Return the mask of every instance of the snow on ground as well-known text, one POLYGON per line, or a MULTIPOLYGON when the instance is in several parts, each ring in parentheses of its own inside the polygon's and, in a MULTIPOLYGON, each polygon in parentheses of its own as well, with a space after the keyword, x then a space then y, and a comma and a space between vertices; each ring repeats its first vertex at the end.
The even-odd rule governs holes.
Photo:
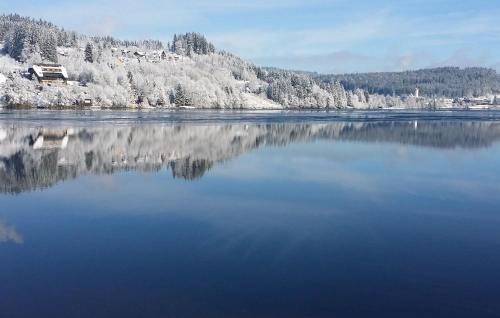
POLYGON ((257 95, 249 93, 243 93, 243 97, 248 105, 247 108, 252 109, 283 109, 283 106, 268 99, 263 98, 257 95))

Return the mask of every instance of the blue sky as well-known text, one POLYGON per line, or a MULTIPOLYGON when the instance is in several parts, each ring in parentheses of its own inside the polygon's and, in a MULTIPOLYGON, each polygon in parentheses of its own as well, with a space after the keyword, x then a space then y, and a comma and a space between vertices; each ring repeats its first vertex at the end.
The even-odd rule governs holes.
POLYGON ((127 39, 155 38, 169 42, 174 33, 193 31, 204 33, 219 48, 225 49, 261 65, 265 65, 322 72, 336 72, 395 71, 447 65, 464 66, 486 66, 500 70, 500 2, 496 0, 372 0, 257 0, 249 1, 223 0, 215 1, 193 0, 158 1, 152 0, 71 1, 53 0, 0 0, 0 12, 27 15, 48 20, 69 29, 90 34, 108 34, 127 39))

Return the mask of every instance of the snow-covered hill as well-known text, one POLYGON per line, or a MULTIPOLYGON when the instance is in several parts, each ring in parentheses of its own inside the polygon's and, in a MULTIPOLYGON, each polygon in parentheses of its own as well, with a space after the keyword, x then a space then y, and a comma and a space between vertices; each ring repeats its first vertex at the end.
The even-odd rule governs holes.
POLYGON ((155 40, 135 41, 123 41, 108 37, 90 37, 66 31, 50 23, 14 15, 2 15, 0 19, 0 40, 5 42, 0 72, 11 74, 3 90, 3 95, 9 105, 50 106, 75 106, 86 100, 91 100, 92 104, 103 107, 169 107, 190 106, 200 108, 255 108, 348 107, 347 95, 341 86, 322 87, 308 76, 284 71, 266 71, 227 52, 219 51, 200 34, 194 33, 175 35, 171 43, 165 44, 155 40), (65 67, 69 76, 69 84, 41 85, 24 74, 30 66, 42 63, 58 63, 65 67))
POLYGON ((360 89, 347 92, 339 82, 327 83, 313 78, 310 74, 258 67, 231 54, 217 49, 201 35, 197 33, 174 35, 172 42, 164 44, 156 40, 133 41, 118 40, 111 37, 91 37, 67 31, 48 22, 14 15, 0 15, 0 39, 4 44, 0 58, 0 72, 6 76, 6 80, 0 92, 0 96, 9 106, 62 107, 92 104, 99 107, 162 108, 187 107, 224 109, 335 108, 428 107, 443 104, 444 101, 425 98, 371 95, 360 89), (39 83, 35 78, 31 79, 27 73, 29 67, 41 63, 59 63, 66 69, 69 77, 66 83, 39 83))

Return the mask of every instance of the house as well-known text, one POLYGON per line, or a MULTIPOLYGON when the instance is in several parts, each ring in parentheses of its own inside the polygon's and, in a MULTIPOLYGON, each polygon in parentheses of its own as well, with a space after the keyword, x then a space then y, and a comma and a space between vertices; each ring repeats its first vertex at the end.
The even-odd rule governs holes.
POLYGON ((177 61, 179 60, 181 56, 177 54, 173 53, 167 53, 169 54, 165 54, 165 59, 167 59, 169 61, 177 61))
POLYGON ((155 50, 157 51, 152 51, 147 53, 146 57, 147 61, 155 63, 158 63, 167 58, 167 54, 165 51, 161 50, 155 50))
POLYGON ((34 75, 40 83, 56 83, 60 82, 67 83, 68 77, 67 72, 64 66, 56 64, 38 64, 34 65, 27 70, 32 80, 34 75))
POLYGON ((146 55, 146 53, 145 52, 137 51, 134 53, 134 57, 135 56, 139 58, 147 56, 146 55))

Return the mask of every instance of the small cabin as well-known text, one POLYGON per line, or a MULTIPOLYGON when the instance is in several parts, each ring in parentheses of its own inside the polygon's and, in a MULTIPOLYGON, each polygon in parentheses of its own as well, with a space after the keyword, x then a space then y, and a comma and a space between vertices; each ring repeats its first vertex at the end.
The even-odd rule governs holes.
POLYGON ((87 98, 83 100, 83 106, 92 106, 92 99, 88 98, 87 98))
POLYGON ((67 72, 64 66, 56 64, 38 64, 34 65, 27 70, 32 80, 34 75, 40 83, 55 83, 60 82, 67 83, 68 77, 67 72))
POLYGON ((145 57, 146 55, 146 53, 145 52, 137 51, 134 53, 135 56, 140 58, 141 57, 145 57))

